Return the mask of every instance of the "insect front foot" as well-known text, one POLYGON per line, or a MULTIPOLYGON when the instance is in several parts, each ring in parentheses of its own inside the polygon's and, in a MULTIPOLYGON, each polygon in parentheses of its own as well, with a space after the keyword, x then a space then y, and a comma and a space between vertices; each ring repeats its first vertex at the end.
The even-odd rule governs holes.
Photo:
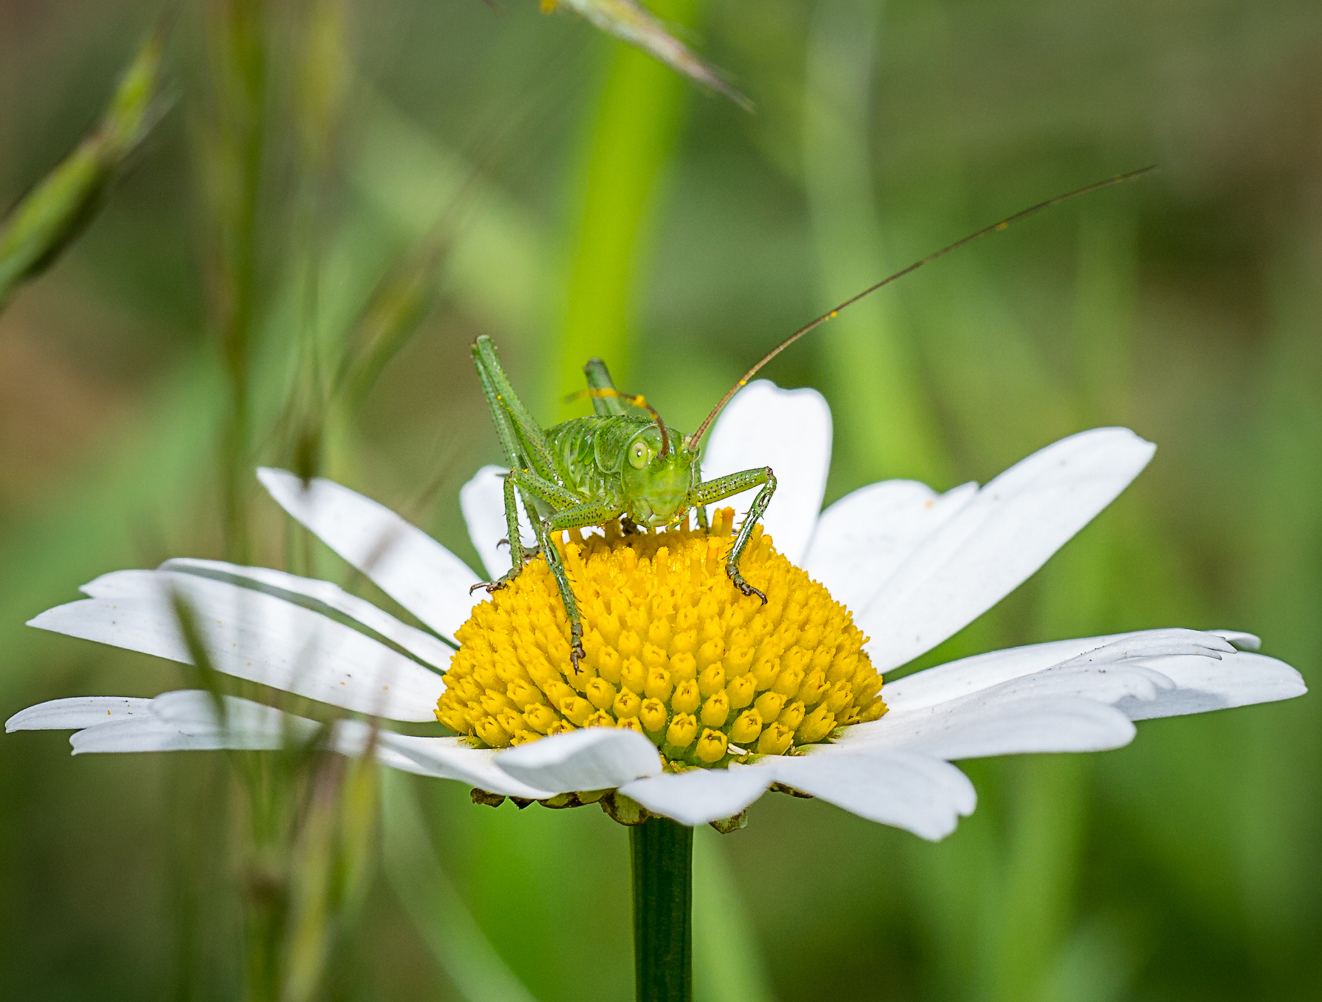
POLYGON ((571 661, 575 677, 578 673, 580 661, 586 655, 581 641, 582 633, 581 626, 575 622, 571 629, 571 661))
POLYGON ((764 606, 768 603, 765 593, 758 589, 748 584, 736 568, 730 567, 727 572, 734 586, 745 596, 751 596, 756 595, 764 606))
POLYGON ((470 587, 470 595, 475 591, 479 589, 485 589, 489 594, 503 588, 513 580, 519 574, 522 569, 523 564, 528 563, 526 558, 520 566, 513 568, 500 578, 493 582, 480 582, 470 587))

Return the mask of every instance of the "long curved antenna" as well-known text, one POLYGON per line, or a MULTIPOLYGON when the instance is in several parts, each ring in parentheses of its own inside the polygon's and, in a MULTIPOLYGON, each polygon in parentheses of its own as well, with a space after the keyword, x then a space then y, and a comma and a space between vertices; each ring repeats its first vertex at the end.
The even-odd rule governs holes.
POLYGON ((1151 165, 1144 168, 1117 175, 1041 202, 1005 218, 937 251, 890 275, 846 300, 796 331, 765 355, 736 382, 704 420, 697 430, 685 439, 686 448, 694 449, 715 419, 738 391, 744 387, 754 375, 779 354, 806 334, 836 317, 841 311, 883 287, 917 270, 925 265, 983 237, 1006 229, 1013 224, 1063 202, 1115 185, 1136 179, 1157 170, 1157 165, 1151 165))
POLYGON ((568 403, 576 400, 588 398, 616 398, 624 400, 648 412, 656 423, 660 431, 662 442, 661 456, 667 455, 670 450, 670 444, 666 427, 659 413, 650 405, 642 394, 628 394, 607 386, 606 388, 590 388, 577 391, 567 396, 564 402, 568 403))

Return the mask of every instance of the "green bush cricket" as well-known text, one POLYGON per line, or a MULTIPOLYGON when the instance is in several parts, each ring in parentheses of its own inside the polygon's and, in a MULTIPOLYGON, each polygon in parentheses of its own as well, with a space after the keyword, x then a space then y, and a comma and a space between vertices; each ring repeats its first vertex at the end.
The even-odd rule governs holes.
POLYGON ((556 580, 571 627, 571 660, 576 671, 583 653, 581 620, 572 588, 551 534, 598 525, 620 518, 628 532, 680 524, 694 508, 699 527, 707 528, 706 507, 756 487, 760 488, 732 543, 724 565, 731 582, 746 596, 757 595, 765 604, 766 596, 745 581, 737 565, 778 483, 771 467, 752 468, 703 482, 700 467, 701 440, 734 395, 781 351, 855 302, 944 255, 1061 202, 1145 175, 1156 168, 1150 167, 1112 177, 1037 204, 970 235, 885 278, 809 322, 768 352, 735 383, 692 434, 685 435, 667 426, 643 396, 617 391, 602 359, 590 359, 584 367, 588 388, 576 395, 591 398, 595 413, 543 429, 516 395, 490 338, 482 334, 472 345, 473 358, 510 471, 504 478, 504 506, 513 568, 498 581, 474 586, 496 590, 520 573, 525 563, 541 552, 556 580), (526 549, 520 538, 516 491, 533 523, 537 547, 526 549))

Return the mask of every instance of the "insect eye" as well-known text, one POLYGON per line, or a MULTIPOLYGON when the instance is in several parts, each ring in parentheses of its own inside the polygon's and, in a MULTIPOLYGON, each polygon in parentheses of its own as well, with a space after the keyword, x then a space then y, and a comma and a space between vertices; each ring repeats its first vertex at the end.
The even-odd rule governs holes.
POLYGON ((629 459, 632 466, 640 469, 645 466, 648 460, 648 449, 645 443, 637 441, 630 447, 629 454, 629 459))

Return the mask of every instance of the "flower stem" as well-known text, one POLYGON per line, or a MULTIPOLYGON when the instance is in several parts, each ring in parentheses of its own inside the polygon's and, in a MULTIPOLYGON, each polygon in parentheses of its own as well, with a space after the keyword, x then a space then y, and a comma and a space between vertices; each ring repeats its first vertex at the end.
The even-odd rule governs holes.
POLYGON ((692 829, 666 818, 653 817, 630 829, 633 893, 636 1002, 692 1002, 692 829))

